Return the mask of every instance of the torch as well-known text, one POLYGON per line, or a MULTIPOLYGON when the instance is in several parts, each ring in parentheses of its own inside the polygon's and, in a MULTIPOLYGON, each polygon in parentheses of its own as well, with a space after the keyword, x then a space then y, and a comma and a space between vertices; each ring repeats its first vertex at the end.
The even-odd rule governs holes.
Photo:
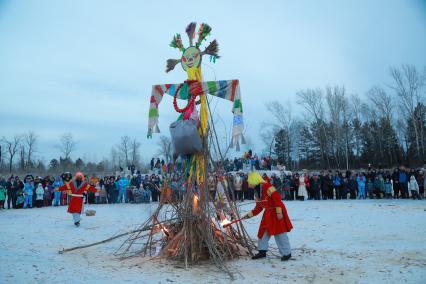
POLYGON ((222 223, 222 227, 225 228, 226 228, 232 225, 233 224, 234 224, 241 221, 245 219, 243 216, 242 218, 234 220, 230 222, 229 221, 225 223, 225 222, 222 223))

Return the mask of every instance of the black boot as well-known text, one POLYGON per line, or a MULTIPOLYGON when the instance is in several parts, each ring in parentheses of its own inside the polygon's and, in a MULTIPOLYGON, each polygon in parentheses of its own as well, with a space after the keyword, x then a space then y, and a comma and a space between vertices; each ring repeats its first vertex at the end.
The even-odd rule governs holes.
POLYGON ((287 255, 281 257, 281 261, 286 261, 290 259, 291 258, 291 254, 287 255))
POLYGON ((259 250, 259 252, 251 258, 253 259, 257 259, 264 258, 266 257, 266 251, 264 250, 259 250))
POLYGON ((80 221, 74 223, 76 227, 79 227, 80 225, 80 221))

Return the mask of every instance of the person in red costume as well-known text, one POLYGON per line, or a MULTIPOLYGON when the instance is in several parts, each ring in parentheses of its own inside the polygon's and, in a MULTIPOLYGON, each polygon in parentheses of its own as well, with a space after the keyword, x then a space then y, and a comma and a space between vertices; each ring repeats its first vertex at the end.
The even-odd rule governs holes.
POLYGON ((253 259, 257 259, 266 257, 266 253, 268 249, 268 243, 271 236, 274 236, 276 243, 281 254, 281 260, 285 261, 291 258, 291 249, 287 233, 290 232, 293 226, 288 216, 286 208, 281 199, 279 192, 267 181, 262 178, 258 172, 251 172, 248 177, 248 181, 249 187, 253 188, 259 185, 261 186, 261 195, 260 200, 256 200, 256 204, 255 208, 246 214, 243 218, 247 219, 257 215, 265 209, 258 231, 258 253, 251 258, 253 259))
POLYGON ((84 174, 78 171, 75 175, 74 180, 67 182, 63 185, 58 188, 57 191, 71 191, 70 197, 70 201, 68 205, 68 213, 72 214, 75 226, 78 227, 80 224, 81 219, 80 216, 82 211, 83 205, 83 198, 84 198, 83 194, 88 191, 94 192, 98 191, 88 183, 84 181, 84 174))

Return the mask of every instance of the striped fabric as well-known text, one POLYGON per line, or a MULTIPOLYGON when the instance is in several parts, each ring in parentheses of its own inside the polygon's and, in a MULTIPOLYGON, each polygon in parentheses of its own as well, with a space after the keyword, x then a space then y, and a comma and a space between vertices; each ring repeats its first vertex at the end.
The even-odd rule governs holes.
POLYGON ((198 83, 201 84, 190 88, 187 83, 175 84, 154 85, 152 89, 149 112, 148 131, 148 137, 152 137, 152 133, 159 133, 158 122, 159 115, 158 108, 164 94, 175 95, 177 89, 180 88, 176 98, 183 99, 188 99, 188 93, 201 92, 234 102, 233 103, 232 111, 234 115, 233 124, 233 132, 231 146, 235 146, 238 151, 240 142, 244 145, 243 128, 244 128, 242 116, 243 112, 241 100, 240 89, 238 80, 222 80, 220 81, 209 81, 198 83))

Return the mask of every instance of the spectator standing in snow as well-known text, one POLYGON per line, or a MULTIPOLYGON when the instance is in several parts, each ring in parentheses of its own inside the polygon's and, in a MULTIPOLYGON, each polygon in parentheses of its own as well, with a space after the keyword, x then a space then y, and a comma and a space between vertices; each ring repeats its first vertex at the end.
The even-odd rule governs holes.
POLYGON ((34 188, 33 181, 29 180, 25 180, 27 181, 24 184, 24 191, 25 201, 24 208, 32 208, 33 196, 33 192, 34 188))
POLYGON ((8 209, 12 208, 16 208, 16 204, 18 187, 18 183, 16 179, 12 175, 12 178, 11 176, 6 184, 7 194, 7 201, 8 209))
POLYGON ((121 202, 124 196, 124 202, 127 203, 127 189, 129 186, 129 182, 125 175, 123 174, 120 179, 116 182, 116 186, 118 190, 119 194, 118 196, 117 203, 121 203, 121 202))
POLYGON ((42 183, 39 183, 36 190, 36 206, 37 208, 41 208, 43 204, 44 190, 42 183))
POLYGON ((366 198, 366 194, 365 190, 366 186, 366 178, 364 174, 362 172, 361 174, 357 176, 358 194, 358 199, 364 199, 366 198))
POLYGON ((0 209, 5 209, 4 206, 7 191, 3 184, 0 184, 0 209))
POLYGON ((419 188, 418 184, 414 175, 411 175, 410 178, 409 182, 408 187, 411 193, 412 199, 421 199, 419 193, 419 188))
POLYGON ((392 198, 392 186, 391 182, 389 178, 386 178, 384 185, 385 193, 385 198, 392 198))

